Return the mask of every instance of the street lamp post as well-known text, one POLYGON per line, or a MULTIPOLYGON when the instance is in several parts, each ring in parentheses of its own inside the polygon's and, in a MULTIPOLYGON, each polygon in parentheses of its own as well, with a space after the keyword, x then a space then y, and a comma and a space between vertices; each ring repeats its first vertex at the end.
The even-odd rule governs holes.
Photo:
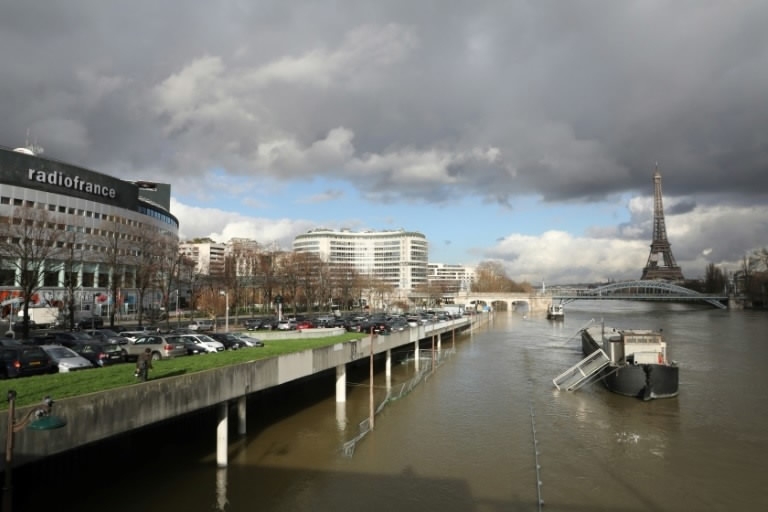
POLYGON ((14 434, 26 428, 33 430, 50 430, 60 428, 66 425, 65 419, 50 415, 54 401, 47 395, 43 400, 43 406, 30 410, 24 417, 18 420, 15 419, 15 401, 17 394, 15 390, 9 390, 7 394, 8 406, 8 424, 6 441, 3 495, 2 500, 2 512, 12 512, 12 473, 14 438, 14 434))
POLYGON ((229 327, 229 311, 228 292, 223 290, 222 290, 218 293, 225 296, 225 332, 229 331, 228 325, 229 327))
POLYGON ((176 289, 176 306, 175 304, 176 309, 177 327, 177 329, 180 328, 179 306, 179 291, 180 290, 176 289))

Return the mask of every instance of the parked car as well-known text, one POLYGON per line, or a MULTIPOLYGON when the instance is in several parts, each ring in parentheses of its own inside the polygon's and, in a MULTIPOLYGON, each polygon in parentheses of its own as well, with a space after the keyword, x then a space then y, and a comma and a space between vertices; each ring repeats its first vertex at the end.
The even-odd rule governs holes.
POLYGON ((301 320, 296 323, 296 329, 311 329, 315 328, 315 326, 312 321, 308 320, 301 320))
POLYGON ((41 347, 35 346, 23 345, 19 343, 17 346, 3 344, 0 348, 0 378, 12 378, 50 373, 54 370, 50 358, 47 354, 41 347))
POLYGON ((153 360, 165 359, 188 355, 186 347, 176 342, 177 336, 173 335, 149 334, 144 334, 131 341, 127 344, 121 346, 126 352, 126 360, 136 360, 140 354, 148 348, 150 349, 153 360))
POLYGON ((236 350, 245 346, 244 342, 238 337, 231 333, 212 333, 207 335, 219 342, 224 346, 225 350, 236 350))
POLYGON ((295 330, 297 327, 297 321, 294 319, 284 319, 277 323, 276 330, 295 330))
POLYGON ((109 329, 98 329, 94 330, 86 331, 86 333, 95 339, 103 343, 107 343, 111 344, 122 345, 127 344, 129 340, 128 338, 113 330, 109 329))
POLYGON ((232 333, 232 335, 238 337, 241 341, 246 347, 263 347, 264 343, 259 339, 253 337, 246 333, 232 333))
POLYGON ((103 321, 102 317, 96 316, 89 316, 91 317, 82 318, 78 320, 75 324, 76 327, 82 329, 97 329, 103 327, 103 321))
POLYGON ((191 340, 195 343, 203 347, 207 352, 212 353, 224 351, 225 349, 224 345, 218 341, 215 340, 209 336, 204 334, 183 334, 178 336, 180 337, 191 340))
POLYGON ((187 328, 193 331, 202 332, 213 331, 214 325, 212 320, 193 320, 188 326, 187 328))
POLYGON ((245 319, 242 323, 243 327, 247 330, 257 330, 259 327, 262 321, 262 320, 257 318, 255 319, 245 319))
POLYGON ((257 330, 271 330, 276 328, 277 324, 277 319, 273 317, 266 317, 262 318, 258 318, 245 320, 243 324, 246 330, 252 331, 257 330))
POLYGON ((157 334, 156 331, 152 331, 147 328, 143 328, 136 330, 123 331, 119 334, 126 338, 130 341, 134 341, 140 337, 146 336, 152 334, 157 334))
POLYGON ((66 346, 70 348, 74 344, 82 342, 89 342, 94 341, 93 337, 83 331, 60 331, 56 332, 50 332, 46 335, 47 343, 45 344, 58 344, 66 346))
MULTIPOLYGON (((24 326, 24 320, 15 320, 12 325, 12 330, 18 332, 22 331, 24 326)), ((35 321, 31 319, 28 319, 29 326, 29 330, 33 330, 38 328, 38 327, 35 321)))
POLYGON ((174 345, 184 346, 187 355, 197 355, 207 353, 207 351, 202 345, 197 343, 192 339, 183 336, 173 335, 166 338, 174 345))
POLYGON ((81 356, 71 349, 61 345, 42 345, 41 347, 49 357, 59 373, 73 372, 85 369, 90 369, 94 367, 89 360, 81 356))
POLYGON ((94 367, 102 367, 125 362, 125 355, 123 350, 120 345, 94 341, 89 342, 77 343, 70 346, 71 349, 83 357, 89 360, 94 367))

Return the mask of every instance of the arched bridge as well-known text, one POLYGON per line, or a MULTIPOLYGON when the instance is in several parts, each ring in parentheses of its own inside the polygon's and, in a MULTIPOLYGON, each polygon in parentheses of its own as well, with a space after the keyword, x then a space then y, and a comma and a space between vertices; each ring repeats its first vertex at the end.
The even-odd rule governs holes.
POLYGON ((542 312, 547 310, 547 306, 552 302, 552 296, 547 293, 538 292, 528 293, 498 292, 465 292, 456 294, 451 297, 456 304, 462 304, 468 307, 477 307, 488 306, 494 309, 504 309, 508 311, 514 311, 519 304, 526 304, 530 312, 542 312), (498 307, 503 304, 503 308, 498 307))
POLYGON ((689 302, 705 302, 722 309, 726 309, 728 297, 724 295, 704 294, 670 283, 658 280, 640 280, 615 283, 592 289, 580 289, 559 293, 553 293, 552 300, 559 300, 563 305, 578 300, 629 300, 689 302))

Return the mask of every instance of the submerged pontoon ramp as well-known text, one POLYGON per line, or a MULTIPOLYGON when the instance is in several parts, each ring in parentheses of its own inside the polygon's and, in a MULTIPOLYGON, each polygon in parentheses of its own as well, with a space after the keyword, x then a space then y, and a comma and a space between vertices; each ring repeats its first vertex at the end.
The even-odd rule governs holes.
POLYGON ((553 383, 559 391, 562 387, 569 391, 576 390, 591 380, 592 377, 609 364, 610 360, 606 354, 602 349, 598 349, 586 357, 575 365, 553 379, 553 383))

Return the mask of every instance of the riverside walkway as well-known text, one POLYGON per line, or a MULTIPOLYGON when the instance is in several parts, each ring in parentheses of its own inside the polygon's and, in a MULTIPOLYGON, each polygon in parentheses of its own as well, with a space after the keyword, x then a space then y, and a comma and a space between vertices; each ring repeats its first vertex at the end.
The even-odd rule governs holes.
MULTIPOLYGON (((217 444, 217 464, 222 467, 227 466, 228 430, 230 409, 236 410, 237 432, 246 434, 246 398, 251 394, 329 370, 336 372, 336 402, 346 402, 346 366, 377 355, 386 357, 386 370, 388 378, 391 370, 391 350, 412 344, 417 366, 422 343, 446 341, 487 321, 488 315, 475 315, 469 317, 420 326, 387 335, 373 336, 362 334, 360 339, 194 373, 167 377, 129 386, 55 401, 54 414, 67 420, 66 427, 57 430, 30 432, 15 436, 14 465, 21 465, 99 441, 159 422, 211 407, 217 407, 219 418, 216 430, 217 444)), ((39 406, 18 408, 16 414, 19 418, 39 406)), ((8 415, 1 415, 0 430, 8 431, 8 415)))

